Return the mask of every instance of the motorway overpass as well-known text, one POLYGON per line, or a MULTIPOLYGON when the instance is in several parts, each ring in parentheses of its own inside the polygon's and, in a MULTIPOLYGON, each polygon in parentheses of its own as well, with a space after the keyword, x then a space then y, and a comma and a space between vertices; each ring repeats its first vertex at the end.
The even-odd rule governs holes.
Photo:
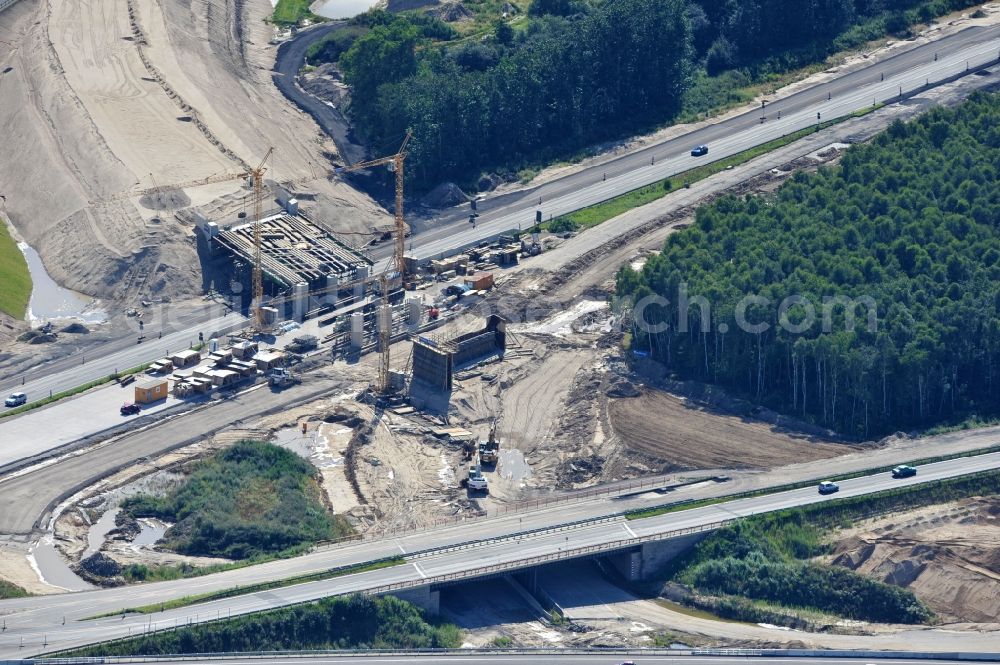
MULTIPOLYGON (((208 656, 125 658, 82 659, 45 661, 59 664, 97 662, 103 665, 127 665, 133 663, 164 665, 181 662, 191 665, 214 665, 224 659, 227 665, 259 665, 263 662, 273 665, 396 665, 403 663, 414 665, 480 665, 485 662, 494 665, 558 664, 563 665, 616 665, 630 660, 643 665, 773 665, 777 662, 783 665, 868 665, 873 661, 893 665, 917 665, 921 663, 933 663, 937 665, 955 665, 972 662, 1000 662, 1000 654, 953 653, 936 655, 905 652, 872 652, 856 651, 831 653, 822 651, 768 649, 764 650, 735 649, 723 650, 610 649, 522 649, 506 651, 481 650, 395 652, 307 652, 208 656)), ((34 665, 35 661, 9 661, 9 665, 34 665)))
POLYGON ((840 494, 833 497, 819 495, 813 487, 739 499, 638 520, 627 520, 621 515, 607 515, 570 524, 571 507, 563 506, 549 516, 561 519, 547 527, 527 530, 521 517, 488 521, 332 547, 300 557, 198 578, 121 588, 0 601, 6 629, 0 635, 0 659, 35 654, 198 622, 203 622, 347 593, 412 594, 414 599, 433 606, 435 587, 485 576, 502 575, 568 559, 587 557, 608 557, 624 572, 639 579, 678 551, 670 541, 709 531, 737 518, 885 490, 904 485, 918 485, 1000 467, 1000 452, 923 465, 915 478, 897 481, 885 472, 843 481, 840 494), (224 599, 147 615, 124 615, 86 620, 94 615, 204 592, 356 564, 398 555, 406 557, 401 565, 224 599))

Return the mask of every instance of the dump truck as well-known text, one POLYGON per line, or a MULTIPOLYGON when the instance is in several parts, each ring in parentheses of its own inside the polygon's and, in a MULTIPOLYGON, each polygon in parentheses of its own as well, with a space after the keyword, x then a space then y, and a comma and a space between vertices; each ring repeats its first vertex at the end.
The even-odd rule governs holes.
POLYGON ((277 367, 270 370, 267 375, 269 387, 282 388, 298 382, 297 377, 287 368, 281 367, 277 367))
POLYGON ((479 442, 478 450, 480 462, 484 464, 494 465, 498 463, 499 443, 496 436, 497 424, 495 419, 491 426, 488 439, 484 441, 479 442))

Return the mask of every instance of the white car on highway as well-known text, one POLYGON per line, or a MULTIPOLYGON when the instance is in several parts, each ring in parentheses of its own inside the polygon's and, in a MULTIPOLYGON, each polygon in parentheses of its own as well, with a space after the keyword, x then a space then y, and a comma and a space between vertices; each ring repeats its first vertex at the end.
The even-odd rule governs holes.
POLYGON ((20 393, 14 393, 7 397, 5 401, 5 407, 14 407, 22 405, 27 402, 27 397, 25 393, 18 392, 20 393))

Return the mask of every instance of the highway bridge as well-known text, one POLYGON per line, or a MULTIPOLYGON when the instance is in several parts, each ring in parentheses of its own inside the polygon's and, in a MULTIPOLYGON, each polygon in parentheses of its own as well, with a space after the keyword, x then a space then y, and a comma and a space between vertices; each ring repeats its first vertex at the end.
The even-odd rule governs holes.
MULTIPOLYGON (((822 651, 815 650, 743 649, 693 650, 681 649, 570 649, 528 649, 494 650, 479 649, 410 651, 278 652, 263 654, 240 654, 144 657, 140 658, 117 657, 86 659, 49 659, 44 662, 54 665, 128 665, 133 663, 211 665, 223 661, 230 665, 259 665, 263 662, 273 665, 396 665, 402 663, 417 665, 480 665, 485 662, 494 665, 560 664, 565 665, 614 665, 631 661, 639 665, 776 665, 869 665, 872 661, 892 665, 916 665, 921 664, 954 665, 973 662, 1000 662, 1000 653, 951 653, 933 654, 908 652, 822 651)), ((35 660, 7 661, 10 665, 34 665, 35 660)))
MULTIPOLYGON (((918 485, 1000 468, 1000 453, 991 453, 923 465, 915 478, 898 480, 883 472, 842 481, 840 493, 832 497, 819 495, 814 486, 743 498, 632 521, 617 513, 571 523, 563 522, 530 531, 519 530, 513 521, 492 520, 396 537, 333 547, 286 562, 276 562, 204 577, 131 587, 0 601, 0 615, 4 616, 5 628, 0 635, 0 659, 47 652, 159 630, 311 601, 333 595, 356 593, 402 595, 432 609, 436 602, 436 589, 443 585, 494 575, 508 574, 567 559, 604 556, 629 577, 639 580, 678 552, 677 541, 710 531, 737 518, 881 491, 907 485, 918 485), (401 565, 233 597, 146 615, 125 614, 96 619, 88 618, 126 608, 280 577, 275 573, 292 565, 300 575, 401 555, 406 559, 401 565)), ((572 514, 561 506, 558 515, 572 514)))

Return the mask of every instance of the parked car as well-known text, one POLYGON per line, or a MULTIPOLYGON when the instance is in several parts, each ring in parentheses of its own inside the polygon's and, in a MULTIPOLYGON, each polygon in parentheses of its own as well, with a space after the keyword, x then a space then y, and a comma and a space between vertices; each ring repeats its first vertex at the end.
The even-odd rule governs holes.
POLYGON ((824 481, 819 484, 818 490, 820 494, 831 494, 839 491, 839 485, 833 482, 829 481, 824 481))
POLYGON ((891 474, 893 478, 903 478, 915 476, 917 472, 916 468, 908 465, 900 465, 892 469, 891 474))
POLYGON ((12 393, 5 401, 5 407, 14 407, 22 405, 27 402, 27 397, 25 393, 12 393))
POLYGON ((124 403, 120 408, 120 412, 122 416, 134 415, 140 413, 141 409, 140 405, 133 403, 124 403))
POLYGON ((691 156, 696 157, 702 156, 708 154, 708 145, 699 145, 691 150, 691 156))

